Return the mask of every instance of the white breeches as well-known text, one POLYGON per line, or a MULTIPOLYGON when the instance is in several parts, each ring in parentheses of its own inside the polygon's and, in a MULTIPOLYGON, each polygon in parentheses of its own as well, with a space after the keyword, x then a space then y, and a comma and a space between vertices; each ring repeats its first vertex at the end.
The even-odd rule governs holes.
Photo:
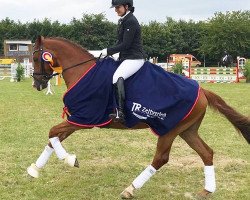
POLYGON ((123 77, 124 81, 125 80, 131 76, 139 70, 143 65, 145 61, 144 59, 140 59, 134 60, 126 59, 128 60, 124 60, 119 66, 115 72, 113 76, 113 84, 116 83, 119 77, 123 77))

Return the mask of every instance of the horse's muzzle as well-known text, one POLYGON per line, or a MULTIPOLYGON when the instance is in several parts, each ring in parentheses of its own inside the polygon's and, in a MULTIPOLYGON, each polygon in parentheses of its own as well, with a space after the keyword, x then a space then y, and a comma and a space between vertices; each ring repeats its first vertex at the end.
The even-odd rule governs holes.
POLYGON ((47 88, 48 84, 47 82, 45 83, 46 82, 42 83, 39 83, 39 82, 35 80, 35 82, 34 80, 32 86, 38 90, 38 91, 42 91, 43 89, 47 88))

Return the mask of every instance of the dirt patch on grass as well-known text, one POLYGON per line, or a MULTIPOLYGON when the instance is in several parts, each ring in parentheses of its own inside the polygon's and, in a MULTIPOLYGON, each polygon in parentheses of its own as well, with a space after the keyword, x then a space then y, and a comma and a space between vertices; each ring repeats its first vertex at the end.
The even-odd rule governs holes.
MULTIPOLYGON (((191 168, 199 168, 204 166, 204 165, 201 159, 198 155, 184 155, 186 156, 172 157, 170 160, 168 164, 169 166, 174 168, 179 167, 188 169, 191 168)), ((221 156, 216 156, 214 159, 214 164, 215 166, 220 168, 224 168, 231 165, 239 165, 243 166, 248 164, 248 162, 246 160, 233 158, 228 157, 228 156, 223 155, 221 156)))

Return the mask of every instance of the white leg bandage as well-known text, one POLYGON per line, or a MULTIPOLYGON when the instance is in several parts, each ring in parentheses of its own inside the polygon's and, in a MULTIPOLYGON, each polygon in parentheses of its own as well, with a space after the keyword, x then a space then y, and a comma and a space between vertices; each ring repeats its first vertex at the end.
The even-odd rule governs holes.
POLYGON ((139 189, 140 188, 155 174, 156 170, 153 166, 149 165, 134 181, 132 183, 135 189, 139 189))
POLYGON ((204 167, 205 181, 205 189, 208 191, 213 193, 214 191, 215 193, 216 188, 215 173, 214 166, 206 166, 204 167))
POLYGON ((54 137, 49 139, 51 144, 54 149, 57 156, 60 160, 62 160, 66 158, 68 154, 64 148, 63 147, 58 137, 54 137))
POLYGON ((47 145, 44 150, 40 156, 37 160, 35 164, 37 168, 43 168, 47 162, 51 155, 54 151, 55 150, 47 145))

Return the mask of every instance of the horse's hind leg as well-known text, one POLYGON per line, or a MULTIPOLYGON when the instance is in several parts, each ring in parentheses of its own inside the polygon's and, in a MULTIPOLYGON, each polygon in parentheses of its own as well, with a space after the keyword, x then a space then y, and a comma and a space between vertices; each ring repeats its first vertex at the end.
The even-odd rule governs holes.
POLYGON ((133 195, 134 190, 139 189, 155 174, 157 170, 161 168, 162 166, 168 162, 169 158, 170 151, 173 141, 179 133, 178 128, 171 131, 167 134, 158 138, 157 148, 152 164, 147 167, 132 183, 129 187, 128 187, 121 193, 121 197, 125 199, 128 199, 133 198, 134 194, 133 195))
POLYGON ((196 151, 203 161, 204 165, 205 182, 205 186, 203 190, 199 194, 200 196, 205 197, 214 192, 216 188, 215 175, 215 173, 213 163, 213 150, 199 137, 198 132, 201 122, 204 116, 202 116, 199 121, 198 121, 193 125, 189 128, 180 134, 180 137, 185 140, 190 147, 196 151))
POLYGON ((53 152, 55 151, 59 159, 64 159, 66 163, 67 163, 71 166, 75 166, 77 167, 79 166, 75 155, 71 155, 67 153, 63 147, 62 148, 61 142, 65 139, 76 130, 80 129, 79 128, 79 127, 74 126, 65 121, 51 128, 49 134, 50 142, 45 148, 35 163, 31 164, 27 169, 28 174, 35 178, 38 178, 39 174, 39 170, 43 168, 45 166, 53 152))
POLYGON ((122 198, 132 198, 133 196, 133 192, 134 190, 139 188, 150 179, 151 176, 155 174, 156 170, 160 169, 163 165, 167 163, 169 159, 170 150, 173 142, 175 138, 186 130, 191 129, 189 128, 195 125, 193 124, 200 124, 203 118, 207 105, 207 101, 202 91, 201 90, 200 96, 195 106, 189 116, 182 121, 173 129, 166 134, 158 138, 157 148, 152 164, 145 169, 133 182, 131 185, 122 192, 122 198))

